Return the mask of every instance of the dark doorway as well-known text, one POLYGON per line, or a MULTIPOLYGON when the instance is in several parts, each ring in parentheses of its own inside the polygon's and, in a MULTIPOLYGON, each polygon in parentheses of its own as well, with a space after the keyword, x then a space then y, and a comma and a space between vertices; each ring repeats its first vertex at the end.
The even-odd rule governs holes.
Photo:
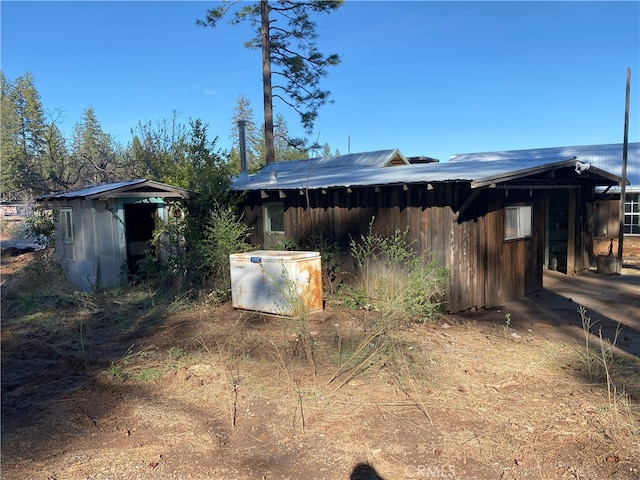
POLYGON ((547 269, 559 271, 563 273, 567 273, 568 248, 569 234, 569 195, 567 190, 558 190, 546 195, 545 201, 546 205, 545 234, 545 265, 547 269))
POLYGON ((151 242, 157 214, 157 204, 125 204, 124 207, 126 246, 127 250, 127 261, 129 274, 134 275, 138 272, 139 266, 139 262, 151 251, 153 246, 151 242))

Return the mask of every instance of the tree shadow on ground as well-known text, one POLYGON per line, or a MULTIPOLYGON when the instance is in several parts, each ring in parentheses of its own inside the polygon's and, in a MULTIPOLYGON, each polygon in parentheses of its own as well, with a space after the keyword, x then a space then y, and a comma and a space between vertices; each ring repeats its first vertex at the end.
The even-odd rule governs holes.
MULTIPOLYGON (((628 361, 632 367, 640 362, 640 275, 636 272, 620 275, 602 275, 589 271, 571 277, 558 272, 544 271, 544 289, 511 301, 502 306, 462 315, 466 318, 494 325, 499 328, 506 327, 514 336, 558 341, 585 350, 588 343, 592 355, 601 356, 603 348, 609 349, 616 361, 628 361)), ((586 367, 570 369, 587 383, 592 383, 591 373, 586 367)), ((632 387, 626 391, 634 398, 640 398, 640 386, 632 387)))
MULTIPOLYGON (((34 435, 27 448, 33 458, 43 458, 53 449, 64 448, 65 441, 84 429, 83 421, 95 422, 115 408, 121 400, 118 395, 101 397, 101 405, 89 404, 78 418, 77 412, 66 412, 66 406, 70 396, 80 391, 93 389, 101 376, 120 360, 151 331, 161 327, 166 318, 166 305, 152 305, 153 301, 149 296, 141 296, 139 301, 122 302, 116 297, 80 292, 51 295, 38 292, 31 296, 13 296, 4 290, 3 295, 2 329, 1 428, 4 465, 12 464, 14 452, 18 456, 13 440, 24 437, 23 432, 48 426, 52 427, 41 435, 34 435)), ((135 385, 135 394, 143 397, 147 394, 143 386, 135 385)))

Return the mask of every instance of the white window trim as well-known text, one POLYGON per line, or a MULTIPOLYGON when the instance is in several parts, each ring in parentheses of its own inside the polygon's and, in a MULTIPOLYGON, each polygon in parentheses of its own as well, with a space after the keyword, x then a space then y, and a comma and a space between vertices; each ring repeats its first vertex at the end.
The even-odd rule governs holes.
POLYGON ((533 204, 523 204, 521 205, 510 205, 505 207, 504 218, 504 240, 507 241, 525 239, 531 238, 533 233, 533 204))
POLYGON ((634 205, 636 206, 640 205, 640 194, 636 193, 630 193, 625 195, 624 218, 624 235, 640 235, 640 210, 635 212, 633 211, 634 205), (631 222, 627 222, 627 218, 630 218, 631 222), (629 211, 626 211, 628 207, 629 211), (629 232, 626 232, 628 228, 629 232))

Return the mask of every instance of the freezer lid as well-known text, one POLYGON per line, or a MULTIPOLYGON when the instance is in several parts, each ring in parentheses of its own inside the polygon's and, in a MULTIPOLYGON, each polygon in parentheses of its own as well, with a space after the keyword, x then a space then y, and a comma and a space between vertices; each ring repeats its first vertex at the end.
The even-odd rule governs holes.
POLYGON ((315 251, 291 251, 269 250, 255 250, 257 251, 252 251, 233 254, 230 255, 230 261, 245 261, 254 263, 267 262, 286 262, 306 260, 318 258, 320 257, 320 253, 315 251))

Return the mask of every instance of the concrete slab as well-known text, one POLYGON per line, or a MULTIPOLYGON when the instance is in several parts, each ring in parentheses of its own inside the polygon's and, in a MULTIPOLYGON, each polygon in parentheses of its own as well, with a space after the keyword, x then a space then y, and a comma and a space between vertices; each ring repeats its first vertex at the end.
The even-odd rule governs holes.
POLYGON ((510 328, 520 335, 532 335, 552 340, 583 344, 585 340, 581 315, 578 308, 584 307, 592 325, 591 334, 595 342, 601 332, 604 339, 614 340, 617 326, 621 325, 616 344, 619 351, 640 358, 640 259, 624 259, 622 274, 605 275, 599 274, 595 269, 571 276, 555 271, 545 270, 542 290, 512 301, 500 307, 462 314, 457 316, 484 322, 489 322, 500 326, 505 324, 506 314, 510 315, 510 328))

